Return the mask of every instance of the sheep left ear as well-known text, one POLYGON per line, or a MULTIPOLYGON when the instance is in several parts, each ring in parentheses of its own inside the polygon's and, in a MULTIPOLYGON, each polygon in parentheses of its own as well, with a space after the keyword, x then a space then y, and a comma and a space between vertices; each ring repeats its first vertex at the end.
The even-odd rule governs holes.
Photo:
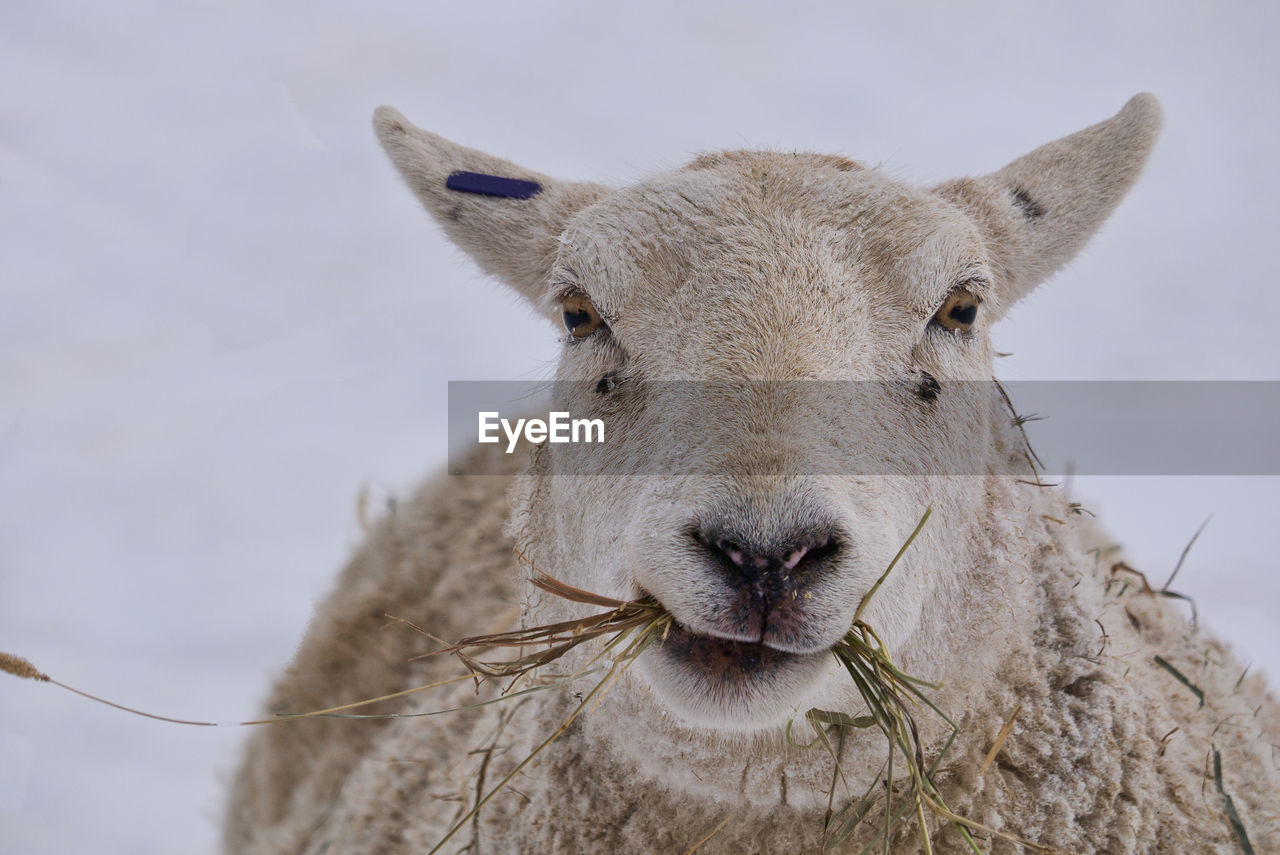
POLYGON ((486 273, 498 276, 556 323, 560 313, 551 303, 549 281, 562 233, 573 215, 610 191, 596 184, 555 180, 515 164, 453 142, 415 126, 394 108, 383 106, 374 111, 374 126, 377 136, 407 184, 449 237, 472 257, 486 273))
POLYGON ((1103 223, 1134 184, 1146 162, 1161 125, 1161 108, 1155 96, 1145 92, 1131 98, 1116 116, 1045 145, 982 178, 953 180, 934 188, 934 192, 959 206, 977 225, 987 245, 996 278, 994 309, 998 316, 1047 277, 1071 260, 1103 223))

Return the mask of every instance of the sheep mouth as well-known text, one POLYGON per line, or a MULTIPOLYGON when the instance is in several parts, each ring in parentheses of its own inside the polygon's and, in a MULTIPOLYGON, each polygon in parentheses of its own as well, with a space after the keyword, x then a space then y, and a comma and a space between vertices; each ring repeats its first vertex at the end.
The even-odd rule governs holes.
POLYGON ((654 603, 672 616, 673 621, 662 637, 661 645, 668 655, 692 666, 700 666, 709 671, 736 670, 743 673, 768 670, 786 663, 831 653, 833 645, 810 633, 795 630, 795 625, 804 615, 789 615, 792 632, 761 631, 756 639, 730 629, 693 629, 680 622, 657 598, 640 588, 635 599, 654 603))
MULTIPOLYGON (((833 660, 830 644, 806 649, 785 649, 767 640, 742 640, 715 636, 688 627, 675 618, 637 661, 639 675, 659 701, 687 725, 721 730, 752 732, 783 725, 820 688, 833 660)), ((635 598, 662 606, 660 600, 638 587, 635 598)))
POLYGON ((665 658, 671 662, 707 675, 727 681, 752 677, 785 668, 797 660, 820 655, 819 653, 799 654, 778 649, 761 642, 743 642, 697 634, 674 623, 660 645, 665 658))

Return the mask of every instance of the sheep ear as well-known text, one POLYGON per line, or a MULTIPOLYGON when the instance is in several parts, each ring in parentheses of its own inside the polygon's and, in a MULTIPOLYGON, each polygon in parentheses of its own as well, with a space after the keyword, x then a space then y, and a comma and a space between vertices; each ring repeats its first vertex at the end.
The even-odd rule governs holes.
POLYGON ((1112 212, 1137 179, 1147 159, 1161 125, 1161 108, 1155 96, 1144 93, 1134 96, 1115 116, 1071 135, 1044 145, 985 178, 954 180, 935 188, 935 192, 959 206, 976 222, 988 248, 994 268, 998 315, 1072 259, 1112 212))
POLYGON ((412 125, 394 108, 383 106, 375 110, 373 124, 378 138, 409 187, 454 242, 472 256, 483 270, 504 280, 545 314, 557 317, 549 301, 549 278, 559 245, 559 237, 573 214, 609 191, 599 185, 559 181, 455 143, 412 125))

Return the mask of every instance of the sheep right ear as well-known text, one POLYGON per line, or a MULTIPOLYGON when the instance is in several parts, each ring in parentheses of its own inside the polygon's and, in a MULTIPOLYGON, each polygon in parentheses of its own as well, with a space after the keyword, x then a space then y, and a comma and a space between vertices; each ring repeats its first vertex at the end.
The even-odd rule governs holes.
POLYGON ((394 108, 383 106, 374 112, 374 127, 378 138, 411 190, 453 241, 470 255, 485 272, 503 279, 543 312, 558 321, 556 308, 550 305, 549 278, 558 249, 560 236, 572 215, 609 191, 595 184, 559 181, 527 170, 514 164, 455 143, 412 125, 394 108))
POLYGON ((1161 109, 1155 97, 1145 92, 1130 99, 1116 116, 1039 148, 986 177, 946 182, 934 191, 962 208, 977 225, 987 244, 997 279, 994 310, 997 317, 1040 282, 1072 259, 1108 217, 1135 182, 1150 153, 1161 124, 1161 109))

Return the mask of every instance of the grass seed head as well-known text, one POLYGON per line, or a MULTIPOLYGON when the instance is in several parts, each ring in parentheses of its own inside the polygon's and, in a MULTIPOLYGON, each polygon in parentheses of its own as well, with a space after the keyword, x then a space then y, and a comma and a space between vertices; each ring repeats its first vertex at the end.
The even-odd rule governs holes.
POLYGON ((25 679, 31 679, 48 683, 51 679, 26 659, 4 652, 0 652, 0 671, 25 679))

